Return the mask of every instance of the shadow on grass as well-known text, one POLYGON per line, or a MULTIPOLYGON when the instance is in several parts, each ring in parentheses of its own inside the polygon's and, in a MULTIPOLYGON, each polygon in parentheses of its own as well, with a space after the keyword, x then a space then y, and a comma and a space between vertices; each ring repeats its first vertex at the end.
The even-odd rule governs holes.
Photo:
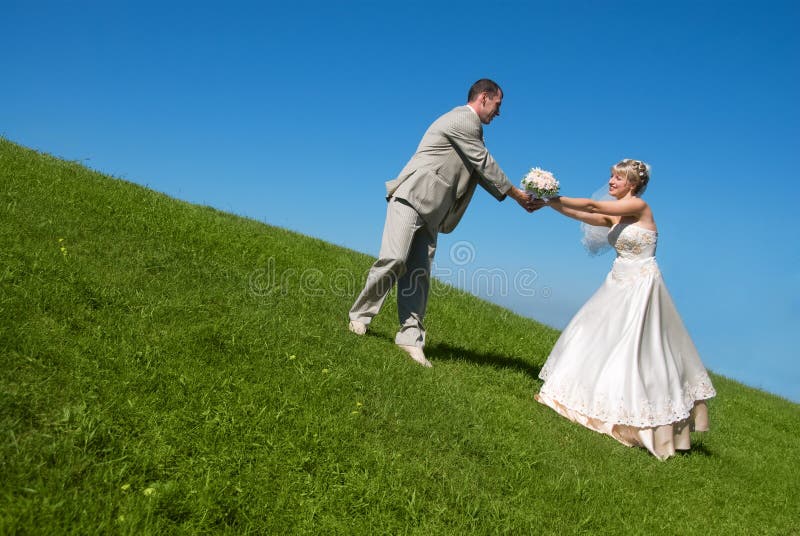
POLYGON ((714 455, 712 451, 707 448, 703 442, 697 442, 699 443, 692 444, 690 450, 677 450, 675 454, 685 457, 693 457, 697 456, 706 457, 710 457, 714 455))
POLYGON ((537 380, 540 368, 522 359, 517 357, 493 353, 484 353, 461 347, 451 345, 447 343, 439 343, 426 346, 425 351, 429 359, 438 360, 464 361, 481 365, 488 365, 497 368, 502 368, 516 370, 524 373, 537 380))
MULTIPOLYGON (((538 380, 539 367, 517 357, 491 353, 483 353, 445 343, 426 344, 424 352, 429 359, 434 361, 463 361, 481 365, 486 365, 502 369, 510 369, 522 372, 538 380)), ((384 333, 368 331, 366 335, 370 337, 386 340, 394 344, 394 336, 384 333)))

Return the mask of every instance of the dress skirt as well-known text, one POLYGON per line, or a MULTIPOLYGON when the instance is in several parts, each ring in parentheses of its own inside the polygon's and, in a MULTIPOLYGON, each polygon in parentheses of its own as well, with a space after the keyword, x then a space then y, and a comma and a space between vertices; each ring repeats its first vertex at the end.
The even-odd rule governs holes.
POLYGON ((540 373, 544 383, 536 399, 571 420, 595 431, 609 435, 625 445, 644 447, 661 460, 680 450, 689 449, 690 431, 708 430, 708 413, 705 401, 716 394, 706 370, 662 280, 655 257, 628 259, 618 257, 604 283, 575 316, 559 338, 540 373))

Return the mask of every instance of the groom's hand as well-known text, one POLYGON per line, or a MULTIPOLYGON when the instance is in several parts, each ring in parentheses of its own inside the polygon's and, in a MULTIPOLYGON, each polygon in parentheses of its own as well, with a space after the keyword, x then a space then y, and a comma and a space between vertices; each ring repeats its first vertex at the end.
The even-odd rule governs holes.
POLYGON ((548 204, 548 201, 546 201, 542 199, 532 199, 531 202, 532 209, 529 211, 532 212, 538 210, 542 208, 548 204))
POLYGON ((542 208, 546 203, 540 199, 533 199, 529 194, 522 190, 513 186, 507 193, 507 194, 519 203, 518 204, 524 208, 529 213, 542 208))
POLYGON ((532 201, 530 197, 527 193, 520 189, 516 187, 512 186, 510 190, 508 190, 507 195, 514 199, 514 200, 528 212, 532 212, 533 208, 531 202, 532 201))

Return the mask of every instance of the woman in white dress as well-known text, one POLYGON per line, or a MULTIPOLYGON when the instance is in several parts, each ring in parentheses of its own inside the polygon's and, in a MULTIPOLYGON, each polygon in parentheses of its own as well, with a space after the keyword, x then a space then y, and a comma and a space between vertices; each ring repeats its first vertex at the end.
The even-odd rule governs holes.
POLYGON ((626 445, 643 447, 662 460, 690 447, 690 430, 705 431, 709 428, 706 401, 717 394, 663 282, 654 257, 658 233, 651 209, 640 197, 649 180, 649 167, 641 161, 626 159, 612 166, 608 192, 617 200, 605 201, 563 197, 551 199, 549 205, 560 213, 590 225, 610 227, 607 240, 617 250, 617 257, 604 283, 574 317, 559 338, 540 373, 544 383, 535 398, 567 418, 595 431, 607 434, 626 445))

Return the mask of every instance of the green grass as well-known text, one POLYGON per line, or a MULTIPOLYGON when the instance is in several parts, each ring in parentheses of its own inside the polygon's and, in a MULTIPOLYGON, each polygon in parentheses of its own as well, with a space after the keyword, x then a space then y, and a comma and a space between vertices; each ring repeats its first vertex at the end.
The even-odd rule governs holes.
POLYGON ((696 437, 694 450, 664 462, 566 421, 532 399, 540 384, 537 373, 559 333, 447 286, 435 284, 428 316, 430 371, 414 364, 392 345, 396 316, 392 298, 362 339, 346 331, 346 314, 373 259, 318 240, 200 206, 194 206, 0 139, 0 483, 0 534, 266 534, 800 534, 800 405, 714 375, 718 396, 711 404, 712 432, 696 437))

